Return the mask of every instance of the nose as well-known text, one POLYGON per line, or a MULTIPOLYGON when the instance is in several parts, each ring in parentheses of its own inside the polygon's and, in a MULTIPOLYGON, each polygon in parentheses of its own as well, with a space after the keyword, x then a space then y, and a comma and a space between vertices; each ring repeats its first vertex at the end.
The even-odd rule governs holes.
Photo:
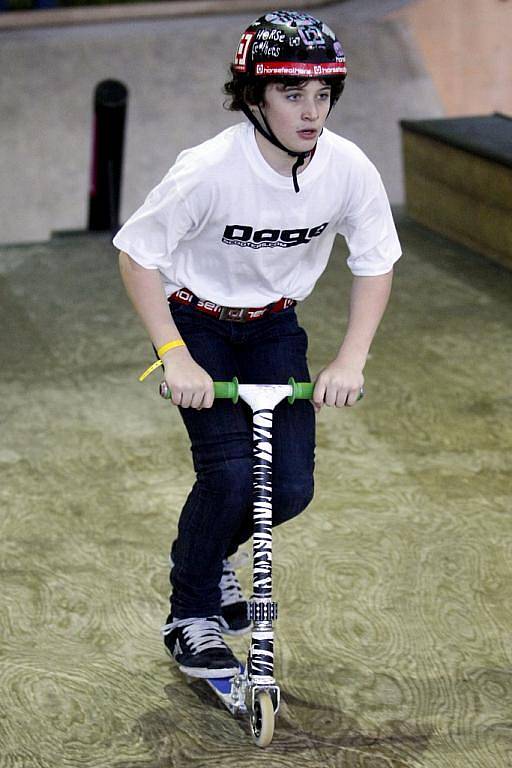
POLYGON ((311 121, 318 119, 319 113, 318 108, 318 104, 314 98, 309 98, 305 101, 302 115, 303 119, 311 121))

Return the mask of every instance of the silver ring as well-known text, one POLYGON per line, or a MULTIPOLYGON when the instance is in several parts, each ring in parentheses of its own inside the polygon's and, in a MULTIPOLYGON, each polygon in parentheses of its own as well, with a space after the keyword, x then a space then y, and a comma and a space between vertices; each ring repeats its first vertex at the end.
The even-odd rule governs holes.
POLYGON ((364 397, 365 393, 364 387, 361 387, 359 393, 358 398, 356 399, 360 400, 364 397))

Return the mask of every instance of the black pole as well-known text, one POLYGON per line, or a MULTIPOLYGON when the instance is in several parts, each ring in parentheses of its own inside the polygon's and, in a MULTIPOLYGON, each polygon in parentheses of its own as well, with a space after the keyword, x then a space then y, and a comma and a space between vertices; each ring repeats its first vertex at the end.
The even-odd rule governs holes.
POLYGON ((95 88, 94 103, 93 138, 89 202, 88 230, 93 231, 109 231, 114 234, 119 228, 119 216, 124 136, 128 91, 124 84, 115 80, 106 80, 99 83, 95 88))

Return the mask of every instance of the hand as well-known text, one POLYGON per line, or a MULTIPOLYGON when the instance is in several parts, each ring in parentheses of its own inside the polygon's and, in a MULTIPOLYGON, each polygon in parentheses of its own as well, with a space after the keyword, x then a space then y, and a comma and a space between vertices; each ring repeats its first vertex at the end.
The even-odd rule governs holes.
POLYGON ((212 379, 206 371, 194 361, 186 347, 181 347, 171 350, 163 356, 164 368, 164 378, 172 394, 171 402, 175 405, 185 408, 191 407, 196 409, 209 408, 214 404, 214 391, 212 379))
POLYGON ((353 406, 360 398, 364 382, 364 377, 361 368, 357 365, 336 359, 321 371, 316 380, 313 396, 313 404, 316 414, 320 411, 323 404, 336 407, 353 406))

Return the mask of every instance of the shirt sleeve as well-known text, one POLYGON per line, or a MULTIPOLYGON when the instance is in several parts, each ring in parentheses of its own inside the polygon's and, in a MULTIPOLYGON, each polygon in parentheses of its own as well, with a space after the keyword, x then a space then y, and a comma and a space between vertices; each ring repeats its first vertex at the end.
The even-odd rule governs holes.
POLYGON ((180 191, 172 168, 161 182, 149 194, 141 207, 132 214, 113 239, 114 246, 128 254, 135 262, 148 269, 164 269, 172 264, 172 254, 180 240, 197 226, 194 217, 190 214, 186 201, 180 191))
POLYGON ((354 179, 348 205, 338 227, 338 232, 345 237, 349 250, 347 265, 355 276, 375 276, 388 273, 401 255, 401 248, 386 192, 379 173, 373 164, 364 156, 364 162, 358 163, 353 175, 354 179))

